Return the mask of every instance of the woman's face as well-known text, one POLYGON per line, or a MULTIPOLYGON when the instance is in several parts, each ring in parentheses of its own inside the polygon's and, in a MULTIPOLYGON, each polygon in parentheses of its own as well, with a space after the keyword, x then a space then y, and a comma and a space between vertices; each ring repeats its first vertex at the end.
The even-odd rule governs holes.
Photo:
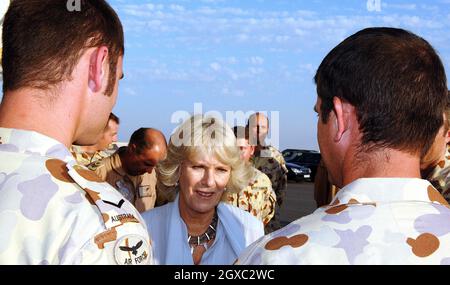
POLYGON ((204 214, 214 210, 220 201, 225 188, 230 178, 231 172, 231 167, 222 163, 215 158, 204 154, 200 154, 191 160, 186 160, 181 164, 179 184, 180 188, 180 207, 189 211, 200 214, 204 214))

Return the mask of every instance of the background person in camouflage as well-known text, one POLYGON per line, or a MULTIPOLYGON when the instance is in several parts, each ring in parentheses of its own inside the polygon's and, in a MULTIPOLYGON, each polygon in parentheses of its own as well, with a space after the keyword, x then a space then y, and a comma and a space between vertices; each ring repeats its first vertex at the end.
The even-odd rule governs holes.
POLYGON ((274 216, 265 228, 266 232, 271 232, 281 228, 280 219, 280 209, 284 199, 287 186, 287 175, 288 171, 285 164, 285 161, 281 153, 275 147, 266 145, 265 140, 269 131, 269 119, 263 114, 258 112, 250 116, 246 127, 249 129, 250 135, 250 143, 252 144, 256 141, 256 147, 254 155, 251 160, 255 168, 267 175, 272 183, 272 188, 276 195, 276 207, 274 216))
POLYGON ((112 143, 118 141, 117 137, 120 121, 118 117, 111 112, 106 126, 104 129, 101 137, 97 143, 91 146, 82 146, 72 145, 70 150, 77 162, 81 165, 87 166, 92 163, 98 161, 111 155, 112 153, 109 152, 112 147, 112 143))
POLYGON ((154 170, 160 161, 166 158, 167 150, 167 143, 163 134, 158 130, 150 128, 140 128, 133 133, 130 139, 128 146, 122 147, 113 155, 88 166, 96 172, 99 177, 110 184, 122 194, 126 198, 141 212, 154 208, 158 193, 156 188, 157 182, 156 173, 154 170))
POLYGON ((433 142, 443 122, 443 115, 447 102, 446 76, 442 62, 430 44, 423 39, 404 30, 391 28, 367 28, 349 37, 332 50, 321 63, 315 77, 318 95, 315 109, 318 114, 318 140, 321 153, 333 184, 341 188, 331 205, 317 210, 312 214, 295 221, 288 226, 265 237, 249 247, 239 259, 238 264, 450 264, 450 207, 443 197, 428 181, 420 179, 420 159, 433 142))
POLYGON ((104 0, 80 0, 81 12, 68 12, 65 1, 55 0, 30 1, 26 0, 14 0, 11 4, 5 17, 3 29, 3 98, 0 108, 0 223, 1 238, 0 251, 0 264, 145 264, 153 260, 148 233, 137 210, 109 185, 101 182, 94 172, 76 164, 68 149, 73 143, 90 145, 98 140, 117 98, 119 79, 123 76, 122 65, 124 46, 122 24, 114 11, 104 0))
POLYGON ((256 147, 249 144, 249 132, 247 128, 240 126, 236 126, 233 130, 236 137, 236 141, 241 151, 241 159, 247 163, 249 167, 253 169, 254 174, 247 186, 238 193, 233 193, 229 191, 225 192, 222 200, 227 203, 233 205, 251 213, 253 215, 262 221, 264 225, 267 225, 274 215, 275 210, 276 198, 275 192, 272 190, 272 186, 269 178, 265 174, 253 167, 253 165, 249 163, 256 147))
POLYGON ((449 124, 450 114, 450 108, 447 107, 444 120, 444 124, 439 131, 430 149, 421 161, 421 173, 423 178, 431 182, 431 183, 443 196, 450 203, 450 153, 449 149, 450 135, 449 124))

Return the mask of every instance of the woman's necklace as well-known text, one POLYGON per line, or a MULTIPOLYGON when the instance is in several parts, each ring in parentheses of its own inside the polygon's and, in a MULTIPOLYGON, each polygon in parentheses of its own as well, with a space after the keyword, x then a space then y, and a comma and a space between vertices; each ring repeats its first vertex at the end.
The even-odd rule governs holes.
POLYGON ((215 239, 218 220, 218 218, 217 211, 216 210, 213 218, 211 222, 206 231, 202 234, 198 236, 193 236, 189 234, 188 235, 188 240, 187 240, 191 248, 191 254, 193 254, 195 248, 198 246, 202 245, 205 249, 206 250, 208 249, 208 245, 211 240, 215 239))

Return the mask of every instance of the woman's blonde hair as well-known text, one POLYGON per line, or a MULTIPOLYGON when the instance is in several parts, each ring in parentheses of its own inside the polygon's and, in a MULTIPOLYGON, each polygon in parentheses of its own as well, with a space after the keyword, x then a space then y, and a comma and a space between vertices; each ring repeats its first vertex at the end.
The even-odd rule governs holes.
POLYGON ((220 119, 208 116, 200 115, 194 115, 184 122, 174 133, 170 139, 167 152, 167 158, 159 164, 157 171, 158 181, 168 188, 175 187, 180 177, 180 169, 182 162, 188 160, 192 161, 195 157, 202 153, 214 157, 222 163, 231 167, 231 173, 230 178, 226 186, 226 190, 233 193, 237 193, 246 187, 254 174, 252 167, 240 158, 240 151, 236 144, 236 139, 233 132, 229 126, 220 119))

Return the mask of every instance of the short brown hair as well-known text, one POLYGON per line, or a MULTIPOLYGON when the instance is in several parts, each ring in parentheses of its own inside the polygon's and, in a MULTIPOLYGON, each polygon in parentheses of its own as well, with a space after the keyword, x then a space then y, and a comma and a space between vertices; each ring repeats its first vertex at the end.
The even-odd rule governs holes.
POLYGON ((57 0, 12 0, 5 16, 3 26, 3 54, 2 58, 3 72, 3 92, 15 90, 25 87, 47 90, 65 80, 69 80, 74 68, 85 49, 105 45, 109 51, 109 68, 110 74, 105 94, 112 95, 116 79, 116 70, 119 57, 124 54, 124 38, 122 25, 116 13, 105 0, 80 0, 81 11, 68 11, 67 1, 57 0))
POLYGON ((448 93, 445 70, 441 60, 432 46, 425 40, 410 32, 401 29, 389 28, 369 28, 360 31, 344 40, 327 55, 319 67, 315 77, 318 97, 322 100, 320 110, 322 122, 326 123, 330 113, 333 109, 333 98, 337 97, 355 107, 362 136, 362 146, 369 149, 391 148, 411 153, 418 153, 425 154, 433 142, 443 122, 443 114, 448 101, 448 93))

